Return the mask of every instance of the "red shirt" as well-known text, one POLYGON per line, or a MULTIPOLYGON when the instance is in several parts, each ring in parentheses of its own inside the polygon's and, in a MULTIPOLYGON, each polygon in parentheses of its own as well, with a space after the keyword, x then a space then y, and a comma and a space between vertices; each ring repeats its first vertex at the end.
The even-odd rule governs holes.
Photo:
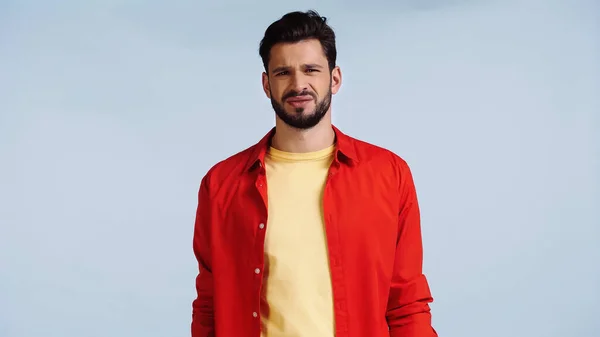
MULTIPOLYGON (((427 281, 422 271, 422 245, 419 208, 411 171, 405 161, 390 151, 347 136, 333 125, 336 136, 336 149, 324 192, 323 203, 334 299, 335 337, 437 337, 436 331, 432 328, 429 303, 433 301, 427 281)), ((264 261, 264 243, 268 212, 267 193, 264 160, 274 128, 255 145, 214 165, 203 178, 200 187, 193 243, 194 252, 199 264, 199 271, 196 281, 197 297, 192 303, 191 337, 259 337, 261 329, 260 311, 262 279, 264 261)))

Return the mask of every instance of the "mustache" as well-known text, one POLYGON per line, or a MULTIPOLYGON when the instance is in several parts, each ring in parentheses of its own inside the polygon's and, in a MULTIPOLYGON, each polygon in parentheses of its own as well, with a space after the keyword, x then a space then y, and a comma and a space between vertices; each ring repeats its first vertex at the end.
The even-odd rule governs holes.
POLYGON ((285 100, 292 97, 303 96, 308 96, 306 95, 313 97, 316 101, 316 94, 313 93, 305 90, 301 92, 295 91, 296 90, 292 90, 290 91, 284 95, 283 94, 282 100, 285 100))

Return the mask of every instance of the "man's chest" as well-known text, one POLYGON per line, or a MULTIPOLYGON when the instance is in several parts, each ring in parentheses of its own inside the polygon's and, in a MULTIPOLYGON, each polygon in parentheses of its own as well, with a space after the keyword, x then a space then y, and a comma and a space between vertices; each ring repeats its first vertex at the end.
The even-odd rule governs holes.
POLYGON ((352 257, 367 256, 376 251, 394 252, 398 234, 399 195, 394 188, 377 180, 354 179, 350 176, 332 175, 323 178, 323 182, 306 188, 286 189, 284 184, 278 186, 267 180, 245 181, 238 186, 236 192, 218 213, 220 219, 214 223, 213 234, 213 242, 233 257, 243 254, 262 258, 267 240, 277 240, 282 244, 297 244, 308 237, 317 238, 320 230, 324 236, 330 249, 335 249, 342 255, 352 257), (330 240, 332 236, 336 237, 335 241, 330 240))

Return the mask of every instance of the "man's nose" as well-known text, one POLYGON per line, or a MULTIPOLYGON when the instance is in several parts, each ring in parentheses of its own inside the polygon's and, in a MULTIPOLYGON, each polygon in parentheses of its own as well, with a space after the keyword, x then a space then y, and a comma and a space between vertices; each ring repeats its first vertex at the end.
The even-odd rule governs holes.
POLYGON ((295 73, 292 78, 292 86, 294 90, 295 91, 299 93, 303 92, 304 91, 308 91, 308 84, 306 76, 304 76, 304 74, 300 72, 301 73, 295 73))

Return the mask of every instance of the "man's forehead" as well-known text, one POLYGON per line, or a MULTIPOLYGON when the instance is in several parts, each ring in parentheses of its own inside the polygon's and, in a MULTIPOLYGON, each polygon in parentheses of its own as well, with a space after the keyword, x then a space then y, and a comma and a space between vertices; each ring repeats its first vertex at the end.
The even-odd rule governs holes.
POLYGON ((272 64, 277 66, 314 64, 319 65, 327 64, 327 59, 319 42, 312 43, 301 41, 303 42, 289 43, 280 43, 276 45, 271 49, 270 58, 272 64))
POLYGON ((323 48, 319 41, 311 39, 312 40, 304 40, 296 42, 281 42, 276 44, 271 48, 271 52, 272 56, 275 54, 312 54, 319 55, 324 57, 323 48))

